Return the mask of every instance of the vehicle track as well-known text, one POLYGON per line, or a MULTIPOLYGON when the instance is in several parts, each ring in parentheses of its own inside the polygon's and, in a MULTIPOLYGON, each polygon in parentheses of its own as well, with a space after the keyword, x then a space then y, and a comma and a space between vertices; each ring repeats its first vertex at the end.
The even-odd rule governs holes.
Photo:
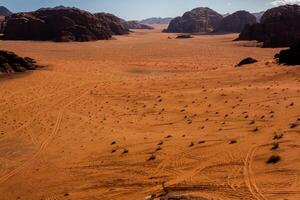
POLYGON ((255 181, 255 178, 253 174, 252 167, 253 160, 255 153, 258 148, 258 146, 253 146, 248 150, 244 164, 244 180, 246 184, 246 185, 254 198, 258 200, 267 200, 261 192, 255 181))
POLYGON ((64 110, 70 105, 77 101, 89 92, 87 91, 75 99, 64 106, 63 107, 60 111, 59 113, 52 132, 42 143, 39 148, 34 154, 31 158, 18 167, 4 175, 5 176, 0 177, 0 184, 2 184, 9 179, 28 167, 46 150, 50 143, 52 139, 56 136, 59 131, 59 129, 63 116, 64 110))

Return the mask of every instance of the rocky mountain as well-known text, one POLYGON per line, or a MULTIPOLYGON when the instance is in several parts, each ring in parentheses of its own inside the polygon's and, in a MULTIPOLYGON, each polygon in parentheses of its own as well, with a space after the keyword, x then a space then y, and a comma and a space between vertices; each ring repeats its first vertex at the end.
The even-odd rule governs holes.
POLYGON ((0 16, 5 16, 6 17, 12 15, 12 12, 5 7, 4 6, 0 6, 0 16))
POLYGON ((122 20, 116 16, 112 14, 106 13, 98 13, 94 14, 98 19, 104 23, 106 23, 106 27, 107 26, 110 28, 112 36, 113 35, 120 35, 127 34, 129 33, 129 29, 126 29, 122 23, 122 20))
POLYGON ((256 19, 257 18, 250 13, 246 11, 238 11, 234 13, 222 19, 222 20, 215 31, 216 32, 225 32, 240 33, 244 28, 247 24, 251 25, 257 22, 256 19))
POLYGON ((194 33, 200 33, 211 32, 217 28, 220 22, 223 18, 223 16, 215 11, 209 8, 205 7, 198 7, 200 8, 196 8, 191 11, 187 12, 181 17, 177 17, 170 22, 169 27, 164 31, 167 32, 175 32, 194 33))
POLYGON ((117 22, 112 22, 107 19, 110 17, 98 17, 88 12, 74 8, 69 8, 65 9, 51 9, 39 10, 34 12, 13 14, 9 19, 6 26, 3 39, 12 40, 49 40, 61 42, 72 41, 86 41, 106 39, 111 38, 112 34, 117 32, 121 34, 123 30, 122 29, 112 30, 112 24, 117 25, 117 22))
POLYGON ((154 29, 154 28, 148 25, 140 23, 141 22, 135 21, 127 21, 123 20, 122 24, 124 27, 124 28, 129 30, 132 29, 154 29))
POLYGON ((169 24, 173 18, 161 18, 153 17, 155 18, 151 18, 145 19, 140 21, 140 23, 145 24, 169 24))
POLYGON ((262 17, 261 22, 256 24, 250 25, 246 25, 244 29, 239 36, 238 40, 256 40, 263 43, 263 47, 284 47, 293 45, 295 42, 300 40, 300 24, 299 26, 300 18, 300 5, 285 5, 270 9, 264 13, 262 17))

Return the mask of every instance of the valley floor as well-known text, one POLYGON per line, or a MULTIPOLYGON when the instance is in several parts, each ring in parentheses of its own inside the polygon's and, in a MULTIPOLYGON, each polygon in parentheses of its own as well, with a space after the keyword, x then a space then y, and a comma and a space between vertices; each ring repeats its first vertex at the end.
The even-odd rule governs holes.
POLYGON ((0 200, 7 200, 65 200, 135 200, 142 199, 151 194, 163 193, 163 183, 170 194, 191 196, 205 199, 242 200, 300 200, 300 67, 279 66, 273 62, 273 56, 280 49, 266 49, 254 47, 253 43, 232 41, 237 35, 196 36, 192 39, 182 40, 174 39, 175 35, 153 31, 138 31, 127 36, 120 36, 114 40, 83 43, 68 43, 0 41, 1 49, 14 51, 20 55, 35 58, 44 68, 28 73, 0 78, 0 200), (238 68, 234 67, 240 60, 249 56, 259 59, 258 63, 238 68), (281 160, 275 164, 265 164, 272 155, 280 156, 281 160))

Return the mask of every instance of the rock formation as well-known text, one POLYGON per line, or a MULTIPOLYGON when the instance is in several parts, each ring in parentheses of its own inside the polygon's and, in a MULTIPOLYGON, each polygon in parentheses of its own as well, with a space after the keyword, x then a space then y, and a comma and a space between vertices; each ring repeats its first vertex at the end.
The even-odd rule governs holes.
POLYGON ((87 41, 103 39, 108 39, 112 36, 110 28, 107 26, 107 22, 102 20, 98 18, 94 15, 88 12, 77 9, 71 8, 66 9, 59 9, 41 10, 33 12, 27 13, 23 13, 13 14, 9 19, 6 26, 3 39, 12 40, 49 40, 61 42, 68 41, 87 41))
POLYGON ((220 22, 223 18, 222 15, 209 8, 199 7, 201 8, 196 8, 191 11, 187 12, 181 17, 177 17, 170 22, 169 27, 164 31, 167 32, 175 32, 192 33, 211 32, 217 28, 220 22))
POLYGON ((238 67, 245 65, 252 64, 258 62, 257 60, 250 57, 246 58, 240 61, 240 63, 235 66, 238 67))
POLYGON ((273 8, 265 12, 261 20, 261 23, 250 25, 246 25, 244 29, 239 36, 238 40, 256 40, 263 43, 263 47, 281 47, 290 46, 294 44, 294 42, 300 39, 300 5, 286 5, 273 8))
POLYGON ((240 33, 244 28, 246 24, 251 25, 257 22, 256 19, 256 17, 246 11, 238 11, 234 13, 224 18, 223 18, 215 32, 225 32, 240 33))
POLYGON ((154 29, 154 28, 148 25, 142 24, 137 21, 127 21, 123 20, 122 23, 122 24, 125 28, 126 29, 147 29, 151 30, 149 29, 154 29))
POLYGON ((278 59, 279 63, 289 65, 300 65, 300 41, 293 46, 286 50, 279 51, 281 52, 277 54, 274 57, 278 59))
POLYGON ((4 16, 7 17, 12 15, 12 12, 5 7, 4 6, 0 6, 0 16, 4 16))
POLYGON ((95 15, 101 22, 105 23, 107 27, 111 30, 111 34, 116 35, 120 35, 127 34, 129 33, 129 29, 125 28, 123 24, 121 23, 121 19, 117 17, 114 15, 107 13, 96 13, 95 15))
POLYGON ((4 19, 7 19, 3 16, 0 16, 0 34, 3 33, 5 25, 6 25, 6 20, 4 19))
POLYGON ((2 73, 6 73, 23 72, 27 70, 33 70, 37 67, 34 60, 30 58, 27 57, 23 58, 16 55, 15 53, 6 51, 1 51, 0 49, 0 74, 2 73))

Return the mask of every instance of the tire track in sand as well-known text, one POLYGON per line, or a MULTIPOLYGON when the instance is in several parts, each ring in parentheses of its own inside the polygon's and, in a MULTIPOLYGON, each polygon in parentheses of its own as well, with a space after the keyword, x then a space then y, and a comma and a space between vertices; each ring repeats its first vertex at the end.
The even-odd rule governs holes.
POLYGON ((0 177, 0 184, 2 184, 9 179, 28 167, 41 155, 44 150, 46 150, 51 141, 57 134, 59 130, 60 125, 63 117, 64 110, 70 105, 77 101, 89 92, 87 91, 85 92, 77 98, 65 105, 60 111, 55 124, 52 132, 44 141, 40 146, 37 152, 35 152, 33 156, 28 160, 18 167, 4 175, 5 176, 0 177))
POLYGON ((267 200, 261 192, 255 181, 255 178, 253 174, 252 167, 253 160, 255 153, 258 148, 258 146, 254 146, 249 149, 246 156, 244 167, 244 180, 246 185, 254 198, 258 200, 267 200))

